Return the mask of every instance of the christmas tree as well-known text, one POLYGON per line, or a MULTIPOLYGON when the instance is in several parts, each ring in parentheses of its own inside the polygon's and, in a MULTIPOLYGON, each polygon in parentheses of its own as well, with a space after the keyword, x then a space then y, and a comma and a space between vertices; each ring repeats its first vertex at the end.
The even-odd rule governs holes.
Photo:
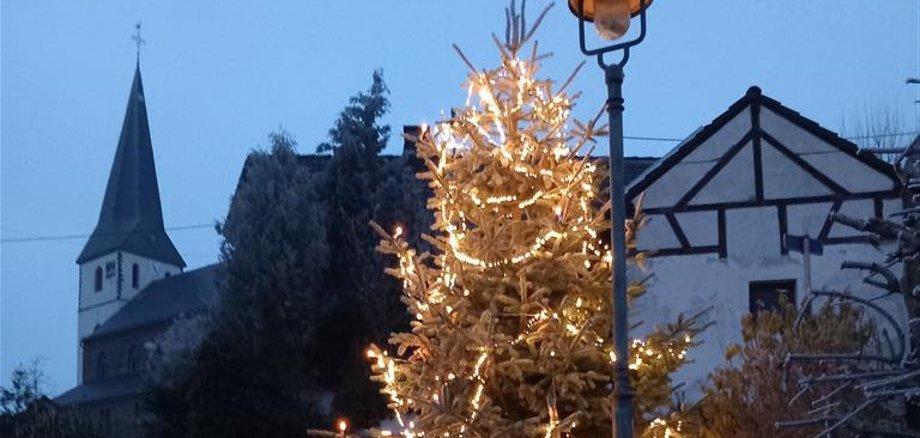
MULTIPOLYGON (((434 250, 420 253, 406 242, 403 228, 386 232, 378 250, 397 256, 399 266, 388 271, 403 282, 404 300, 414 318, 411 332, 392 335, 393 353, 373 345, 367 354, 400 425, 400 430, 383 432, 406 436, 531 437, 595 437, 611 435, 612 363, 617 360, 611 349, 611 264, 613 255, 603 237, 607 233, 609 206, 601 189, 604 170, 589 156, 595 137, 606 133, 595 121, 568 127, 575 98, 565 92, 572 78, 556 89, 554 82, 535 78, 542 58, 535 43, 524 49, 548 9, 530 27, 511 5, 504 42, 494 38, 502 59, 499 68, 479 71, 458 51, 472 71, 468 79, 469 95, 466 105, 417 139, 418 153, 429 169, 419 176, 429 181, 433 194, 427 206, 436 213, 431 236, 424 236, 434 250)), ((672 404, 669 374, 686 362, 686 353, 697 330, 694 318, 678 322, 632 344, 629 368, 636 393, 636 423, 647 430, 676 433, 678 426, 658 417, 672 404)), ((633 297, 643 293, 642 283, 632 283, 629 292, 633 297)), ((628 239, 633 242, 639 219, 630 222, 628 239)))

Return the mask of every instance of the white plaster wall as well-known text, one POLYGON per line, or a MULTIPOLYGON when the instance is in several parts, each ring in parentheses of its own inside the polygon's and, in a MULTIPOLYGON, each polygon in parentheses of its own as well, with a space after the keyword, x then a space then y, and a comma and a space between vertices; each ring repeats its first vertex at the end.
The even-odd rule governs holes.
POLYGON ((650 208, 667 207, 675 205, 689 188, 702 178, 703 175, 715 165, 715 161, 710 162, 697 162, 689 163, 681 162, 670 169, 657 180, 649 187, 645 190, 646 196, 643 205, 644 208, 650 208), (674 186, 682 188, 681 190, 674 190, 674 186))
MULTIPOLYGON (((699 337, 703 344, 690 351, 689 358, 695 362, 688 365, 675 376, 675 382, 687 382, 686 393, 691 399, 699 395, 701 386, 709 372, 724 362, 724 349, 730 345, 741 342, 740 320, 749 310, 749 283, 753 281, 796 279, 796 300, 804 298, 802 258, 800 254, 782 255, 778 234, 776 209, 771 206, 754 209, 728 210, 726 214, 728 257, 721 260, 717 254, 658 257, 652 258, 649 265, 649 273, 653 274, 648 293, 633 303, 631 322, 644 321, 631 335, 640 336, 646 333, 655 325, 674 321, 680 312, 691 314, 713 306, 706 317, 716 323, 699 337)), ((840 263, 846 260, 877 261, 884 259, 884 249, 876 249, 868 244, 826 245, 824 256, 812 258, 813 284, 815 288, 847 289, 859 294, 877 295, 874 289, 861 283, 862 277, 856 272, 839 270, 840 263)), ((880 302, 902 320, 906 320, 903 304, 896 296, 880 302)), ((826 206, 802 207, 797 215, 799 223, 807 223, 814 212, 827 212, 826 206)))
POLYGON ((113 253, 87 262, 79 266, 81 279, 79 290, 79 308, 82 309, 109 301, 115 299, 117 294, 117 253, 113 253), (102 289, 97 293, 94 288, 95 271, 97 267, 101 267, 103 271, 102 289), (108 263, 115 263, 116 267, 116 275, 106 279, 105 272, 105 265, 108 263))
POLYGON ((705 205, 729 202, 740 202, 754 200, 756 195, 754 172, 752 172, 754 163, 752 142, 749 141, 702 189, 692 200, 689 204, 696 205, 705 205))
POLYGON ((641 250, 672 248, 679 248, 680 244, 669 223, 664 215, 656 214, 649 214, 647 217, 647 222, 637 238, 637 247, 641 250))
POLYGON ((130 253, 123 253, 123 265, 124 283, 122 287, 122 297, 130 300, 132 298, 149 284, 153 281, 165 278, 168 275, 175 275, 182 272, 181 268, 155 260, 130 253), (140 274, 138 288, 133 288, 131 276, 132 272, 132 264, 138 264, 140 274))
POLYGON ((646 189, 647 196, 644 207, 651 208, 674 205, 688 188, 701 179, 706 172, 713 167, 722 155, 742 138, 751 129, 751 117, 749 109, 745 109, 714 134, 646 189), (682 187, 681 191, 675 191, 673 187, 682 187))
POLYGON ((789 234, 798 235, 802 235, 807 234, 812 237, 817 237, 826 220, 827 216, 831 211, 832 203, 828 202, 826 203, 819 203, 792 205, 787 208, 787 230, 789 234))
POLYGON ((851 192, 876 191, 892 190, 895 184, 886 176, 866 164, 834 147, 769 110, 765 108, 761 113, 761 127, 781 143, 817 169, 851 192))
POLYGON ((781 238, 779 230, 779 219, 776 207, 758 207, 754 208, 735 209, 727 210, 725 214, 726 226, 727 255, 741 268, 754 271, 762 269, 771 262, 770 256, 779 255, 781 251, 781 238))
POLYGON ((803 196, 820 196, 833 194, 831 190, 788 158, 767 142, 762 142, 761 148, 764 191, 764 198, 769 199, 784 199, 803 196))
POLYGON ((841 153, 837 148, 804 130, 767 108, 763 108, 760 113, 760 124, 762 129, 766 131, 797 155, 810 154, 830 154, 841 153))
POLYGON ((716 162, 752 128, 750 108, 746 108, 737 115, 692 152, 683 159, 680 163, 701 162, 716 162))
POLYGON ((888 215, 904 210, 903 200, 899 199, 887 199, 889 200, 884 200, 883 205, 883 210, 886 215, 888 215))
POLYGON ((86 262, 80 266, 81 279, 79 288, 78 331, 78 383, 82 383, 83 354, 82 339, 91 334, 96 328, 104 323, 152 281, 163 278, 166 274, 173 275, 181 273, 181 268, 148 258, 129 253, 122 252, 119 264, 119 253, 114 253, 86 262), (95 269, 102 266, 103 272, 102 290, 95 292, 95 269), (138 288, 133 288, 131 278, 133 263, 138 263, 140 276, 138 288), (110 262, 115 263, 115 275, 109 278, 105 276, 105 265, 110 262), (119 293, 119 280, 122 284, 119 293))
MULTIPOLYGON (((863 219, 867 218, 874 217, 874 201, 871 199, 865 199, 863 200, 856 200, 846 201, 842 203, 840 208, 839 213, 846 215, 853 218, 863 219)), ((835 224, 830 228, 829 237, 843 237, 858 236, 864 234, 850 227, 839 224, 835 224)))
MULTIPOLYGON (((675 216, 686 236, 691 246, 709 246, 718 245, 718 220, 716 211, 698 211, 696 212, 676 213, 675 216)), ((640 246, 639 249, 649 249, 640 246)), ((643 233, 639 233, 640 240, 643 233)))

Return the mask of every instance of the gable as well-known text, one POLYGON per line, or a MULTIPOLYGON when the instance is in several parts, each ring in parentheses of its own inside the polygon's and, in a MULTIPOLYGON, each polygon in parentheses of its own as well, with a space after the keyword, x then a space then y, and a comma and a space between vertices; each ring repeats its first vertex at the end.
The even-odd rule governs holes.
POLYGON ((627 188, 627 200, 632 201, 641 193, 646 192, 644 207, 649 210, 662 209, 681 210, 691 206, 695 208, 716 207, 734 203, 758 205, 816 197, 839 198, 856 197, 898 191, 900 184, 892 167, 869 153, 859 153, 856 146, 760 93, 758 88, 752 87, 747 94, 711 123, 686 140, 627 188))
MULTIPOLYGON (((859 233, 834 226, 828 215, 833 212, 849 212, 860 217, 885 215, 900 199, 901 185, 892 166, 867 153, 859 152, 856 146, 761 93, 758 88, 752 87, 747 94, 709 124, 698 130, 627 186, 626 199, 631 204, 644 192, 643 211, 648 219, 648 225, 639 236, 638 250, 654 251, 654 256, 718 253, 720 258, 728 257, 730 234, 749 236, 753 232, 769 243, 768 251, 785 254, 782 235, 802 227, 800 213, 803 208, 818 208, 809 220, 817 227, 812 234, 825 244, 850 244, 864 241, 859 233)), ((730 252, 738 254, 738 247, 730 252)))

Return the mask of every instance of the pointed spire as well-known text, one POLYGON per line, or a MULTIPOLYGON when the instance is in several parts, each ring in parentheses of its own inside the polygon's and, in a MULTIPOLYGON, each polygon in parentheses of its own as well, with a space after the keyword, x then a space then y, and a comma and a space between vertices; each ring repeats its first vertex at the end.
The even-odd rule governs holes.
POLYGON ((115 251, 124 251, 154 259, 184 268, 184 262, 164 229, 159 193, 141 74, 138 66, 135 72, 121 133, 110 173, 98 223, 92 235, 78 258, 78 264, 115 251))

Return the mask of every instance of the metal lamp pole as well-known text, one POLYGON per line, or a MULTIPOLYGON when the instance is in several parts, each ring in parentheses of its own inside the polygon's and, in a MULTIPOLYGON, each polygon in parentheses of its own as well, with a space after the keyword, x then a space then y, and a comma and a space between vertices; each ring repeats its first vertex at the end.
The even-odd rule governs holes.
POLYGON ((622 86, 624 79, 624 66, 628 62, 631 48, 643 41, 646 35, 646 10, 652 0, 643 0, 638 2, 638 10, 631 15, 639 17, 640 32, 634 39, 595 49, 588 49, 585 40, 585 22, 594 18, 585 15, 586 3, 590 3, 592 12, 594 4, 589 0, 572 0, 569 4, 572 11, 578 18, 579 40, 581 52, 587 56, 596 56, 599 66, 604 70, 608 96, 606 106, 609 119, 610 170, 611 174, 609 180, 612 205, 611 221, 611 236, 613 257, 613 349, 616 359, 614 366, 614 436, 618 438, 633 438, 633 393, 628 376, 628 330, 625 227, 626 218, 624 165, 623 122, 624 100, 622 94, 622 86), (604 55, 614 52, 621 52, 619 61, 611 63, 605 62, 604 55))

